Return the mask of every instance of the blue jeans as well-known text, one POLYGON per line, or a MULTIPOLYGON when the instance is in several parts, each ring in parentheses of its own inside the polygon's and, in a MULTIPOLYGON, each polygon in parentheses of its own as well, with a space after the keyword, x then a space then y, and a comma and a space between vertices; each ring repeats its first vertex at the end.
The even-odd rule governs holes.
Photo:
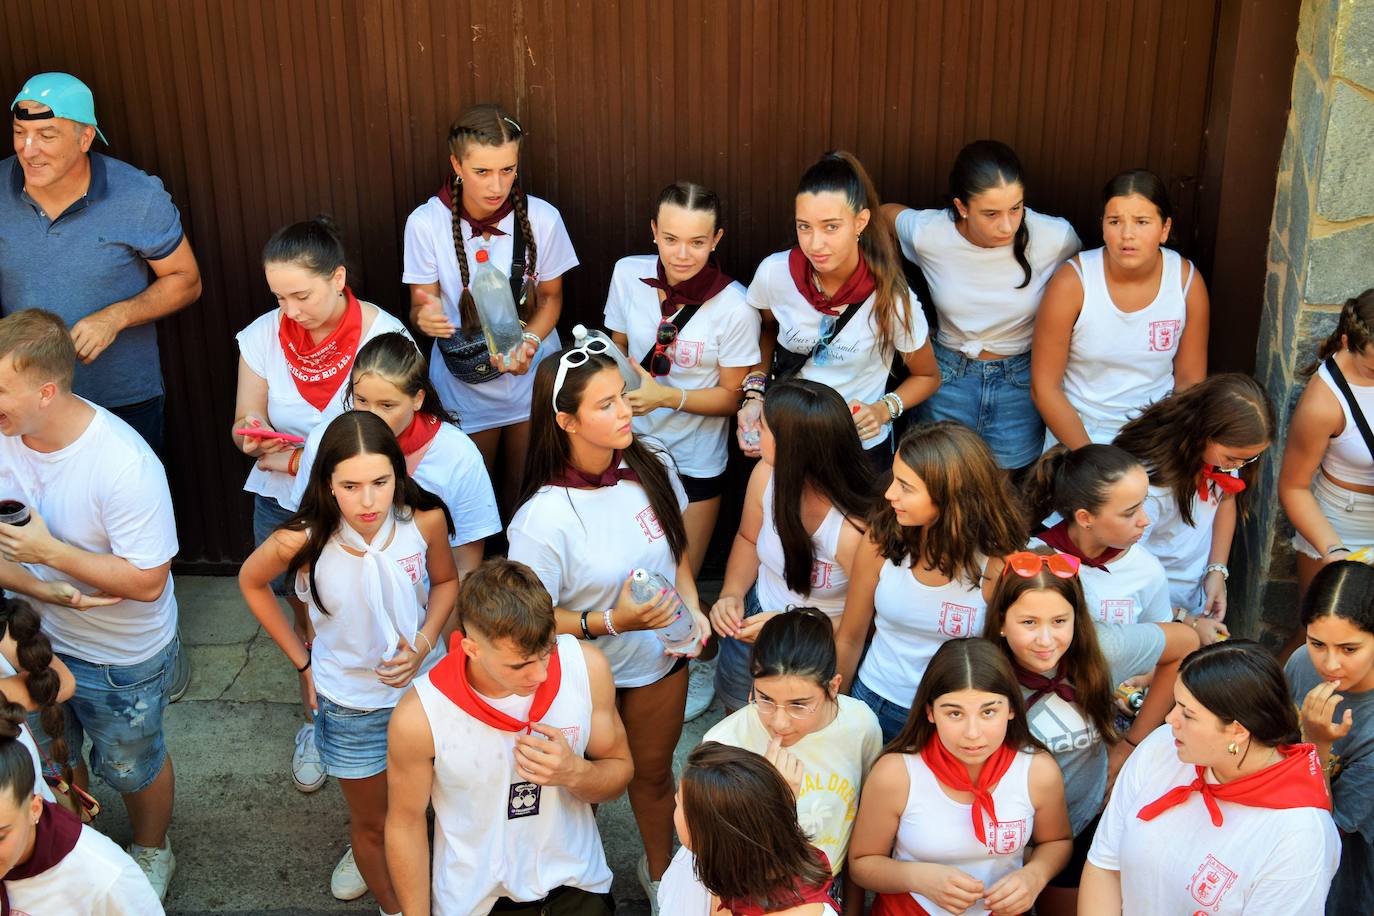
POLYGON ((955 420, 971 428, 984 438, 1003 468, 1012 469, 1028 466, 1043 452, 1045 426, 1030 397, 1030 353, 993 360, 971 359, 931 341, 941 376, 941 386, 934 395, 916 408, 921 421, 955 420))
POLYGON ((363 779, 382 773, 386 770, 388 724, 394 709, 390 707, 372 710, 360 710, 339 705, 317 694, 318 712, 315 718, 315 742, 327 774, 340 779, 363 779))
MULTIPOLYGON (((750 662, 753 646, 730 637, 722 637, 719 645, 714 683, 717 695, 728 710, 737 710, 748 704, 752 685, 752 678, 750 674, 750 662)), ((745 619, 760 614, 762 610, 754 584, 747 592, 743 602, 745 619)))
MULTIPOLYGON (((127 666, 97 664, 64 654, 57 655, 71 671, 77 684, 73 697, 65 703, 66 722, 65 735, 69 749, 69 764, 79 765, 84 737, 91 737, 90 770, 122 795, 133 794, 146 789, 160 773, 167 755, 163 732, 163 715, 180 645, 179 637, 173 637, 168 644, 147 660, 127 666)), ((30 730, 47 756, 49 742, 37 713, 28 715, 30 730)))
POLYGON ((870 689, 856 676, 851 688, 851 696, 860 700, 870 707, 879 720, 884 745, 894 740, 904 727, 908 716, 909 710, 887 700, 870 689))
MULTIPOLYGON (((294 514, 280 505, 275 499, 254 493, 254 504, 252 522, 255 547, 261 545, 281 525, 294 514)), ((271 585, 274 595, 293 597, 294 593, 287 585, 285 573, 272 580, 271 585)))
POLYGON ((158 456, 162 458, 164 438, 164 415, 165 395, 159 395, 150 399, 132 404, 106 408, 112 413, 127 423, 143 438, 158 456))

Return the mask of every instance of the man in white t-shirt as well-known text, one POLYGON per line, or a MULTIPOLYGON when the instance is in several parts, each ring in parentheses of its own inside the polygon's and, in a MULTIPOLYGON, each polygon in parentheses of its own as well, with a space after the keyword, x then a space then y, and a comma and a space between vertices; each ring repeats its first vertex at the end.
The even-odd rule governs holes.
POLYGON ((460 627, 448 656, 411 686, 393 712, 388 735, 388 806, 385 835, 388 866, 403 912, 459 916, 496 910, 511 914, 557 913, 561 916, 609 916, 611 880, 592 805, 618 798, 634 773, 626 734, 618 713, 610 665, 597 649, 570 636, 556 636, 553 600, 530 567, 505 559, 488 560, 465 579, 459 598, 460 627), (435 812, 433 874, 431 880, 426 810, 431 801, 435 812))
POLYGON ((130 851, 161 898, 176 866, 167 836, 173 807, 174 775, 163 737, 162 718, 180 644, 176 636, 177 610, 169 569, 178 548, 170 495, 163 466, 143 439, 125 421, 71 392, 76 353, 70 334, 56 314, 29 309, 0 318, 0 513, 17 523, 0 525, 0 587, 33 599, 53 648, 76 677, 76 693, 67 703, 67 737, 80 785, 90 777, 80 756, 84 736, 91 739, 90 768, 124 797, 134 837, 130 851))

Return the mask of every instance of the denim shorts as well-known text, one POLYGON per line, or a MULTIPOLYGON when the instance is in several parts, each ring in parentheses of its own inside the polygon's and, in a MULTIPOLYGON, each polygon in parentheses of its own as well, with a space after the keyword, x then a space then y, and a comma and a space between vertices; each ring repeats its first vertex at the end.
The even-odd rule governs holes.
MULTIPOLYGON (((716 663, 715 684, 716 693, 728 710, 736 710, 748 705, 752 686, 749 663, 753 645, 725 636, 720 640, 716 663)), ((747 591, 743 602, 745 619, 761 613, 762 609, 754 585, 747 591)))
MULTIPOLYGON (((181 642, 176 636, 148 660, 127 666, 96 664, 64 654, 57 655, 71 671, 77 685, 73 697, 65 703, 66 720, 65 735, 69 749, 69 764, 79 765, 84 737, 91 738, 90 770, 123 796, 145 790, 160 773, 167 755, 163 732, 163 716, 181 642)), ((29 714, 30 729, 47 755, 49 742, 37 713, 29 714)))
MULTIPOLYGON (((266 541, 276 529, 294 514, 280 505, 276 499, 258 494, 254 494, 254 503, 252 523, 255 547, 266 541)), ((272 593, 281 596, 292 596, 293 592, 287 588, 285 573, 271 580, 272 593)))
POLYGON ((941 376, 941 385, 934 395, 916 408, 921 421, 954 420, 967 425, 984 438, 1003 468, 1012 469, 1028 466, 1041 454, 1044 443, 1045 426, 1030 396, 1030 353, 993 360, 971 359, 931 341, 941 376))
POLYGON ((364 779, 384 772, 386 768, 388 724, 393 711, 391 707, 372 710, 360 710, 339 705, 317 694, 318 711, 315 717, 315 742, 327 775, 342 779, 364 779))
POLYGON ((866 703, 878 718, 884 744, 891 742, 900 732, 904 726, 908 717, 909 710, 884 698, 869 688, 856 676, 851 688, 851 696, 866 703))

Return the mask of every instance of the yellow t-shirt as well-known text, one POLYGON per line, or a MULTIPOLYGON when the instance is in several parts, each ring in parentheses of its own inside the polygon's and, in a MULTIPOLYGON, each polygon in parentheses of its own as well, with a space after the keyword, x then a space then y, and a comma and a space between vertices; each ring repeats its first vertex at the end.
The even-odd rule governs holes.
MULTIPOLYGON (((875 715, 864 702, 840 694, 838 713, 832 722, 787 748, 803 765, 803 780, 797 801, 798 820, 802 828, 828 857, 834 873, 838 874, 844 866, 862 784, 882 748, 881 728, 875 715)), ((770 736, 759 717, 755 706, 750 704, 710 728, 703 739, 764 754, 770 742, 770 736)))

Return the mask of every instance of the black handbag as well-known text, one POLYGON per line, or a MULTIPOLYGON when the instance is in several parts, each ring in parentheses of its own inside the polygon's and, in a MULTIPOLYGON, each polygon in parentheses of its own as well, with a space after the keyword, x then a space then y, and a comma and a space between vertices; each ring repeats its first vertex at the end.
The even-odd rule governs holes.
MULTIPOLYGON (((457 380, 474 385, 491 381, 505 373, 491 364, 491 356, 484 333, 480 331, 471 335, 465 335, 460 328, 451 338, 435 338, 438 348, 447 369, 457 380)), ((513 296, 519 306, 524 283, 526 243, 517 220, 514 228, 512 260, 510 272, 510 282, 513 296)))
MULTIPOLYGON (((775 342, 771 370, 772 381, 781 381, 796 375, 821 347, 819 340, 807 353, 797 353, 783 347, 780 342, 775 342)), ((862 308, 859 304, 849 306, 837 319, 834 330, 826 344, 833 344, 853 316, 862 308)))

